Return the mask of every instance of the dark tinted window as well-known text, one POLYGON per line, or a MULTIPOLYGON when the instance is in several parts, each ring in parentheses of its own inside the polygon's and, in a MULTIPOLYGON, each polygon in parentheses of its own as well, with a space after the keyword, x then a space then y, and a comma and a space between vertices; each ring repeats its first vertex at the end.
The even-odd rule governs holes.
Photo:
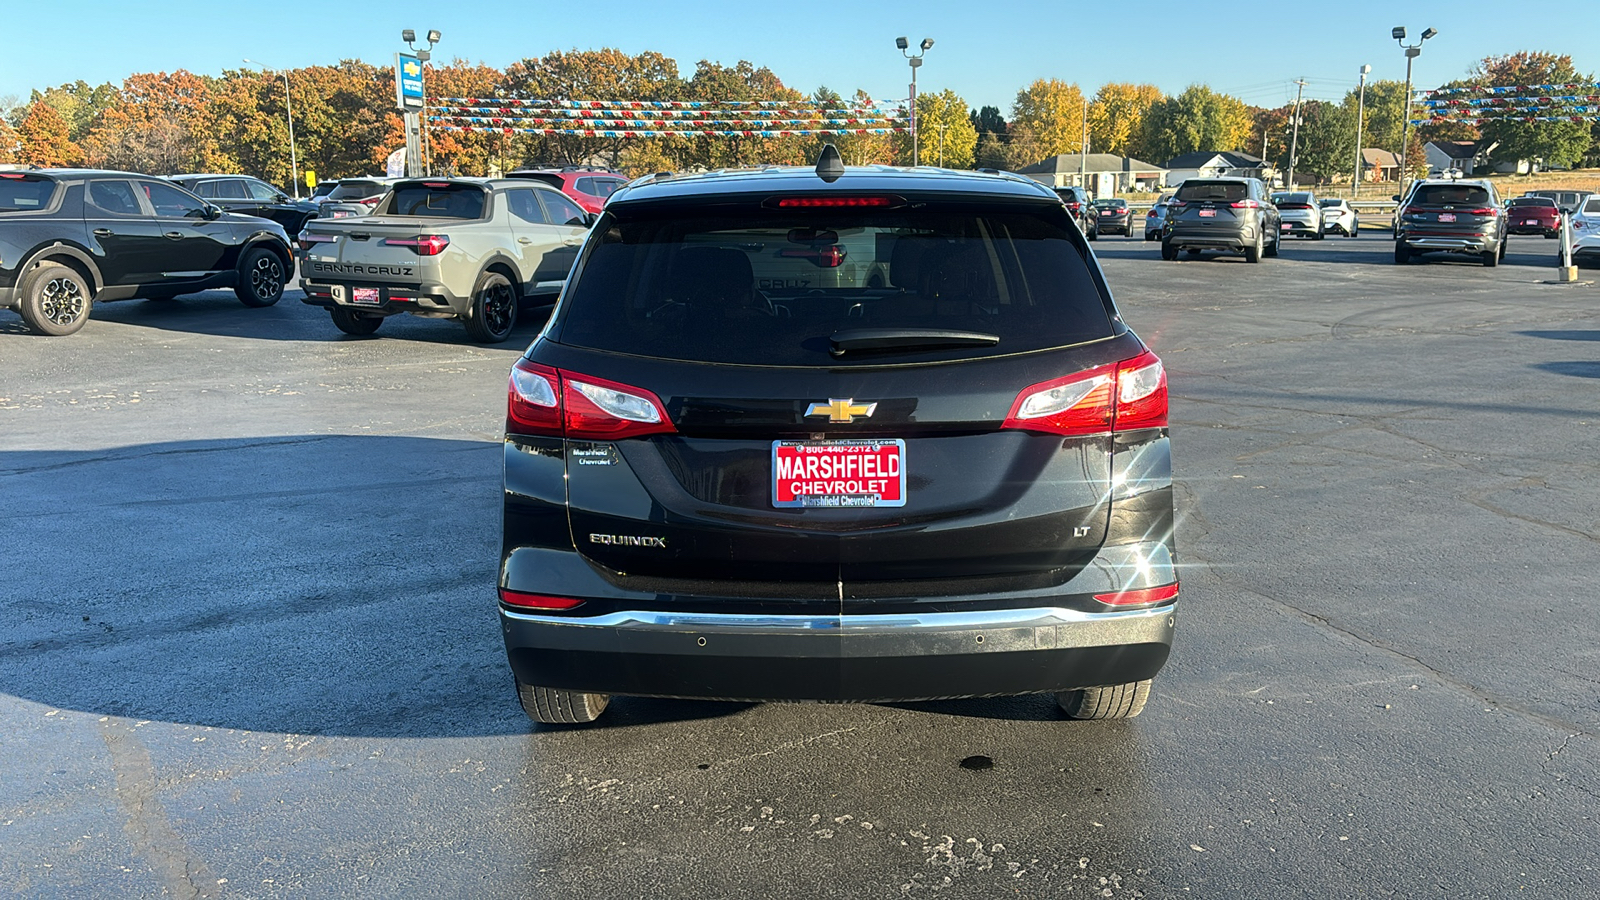
POLYGON ((1339 207, 1343 201, 1339 199, 1324 199, 1318 202, 1322 208, 1339 207))
POLYGON ((726 363, 829 366, 984 357, 1062 346, 1110 336, 1113 326, 1084 258, 1069 237, 1070 219, 1058 208, 1036 212, 839 211, 817 214, 766 211, 712 218, 689 210, 629 221, 607 216, 599 226, 553 336, 562 343, 645 356, 726 363), (996 345, 831 357, 830 335, 857 328, 919 328, 978 332, 999 337, 996 345))
POLYGON ((330 200, 350 200, 363 199, 383 194, 388 187, 381 182, 370 180, 342 180, 326 198, 330 200))
POLYGON ((277 189, 263 182, 254 180, 241 182, 248 190, 251 199, 258 201, 272 203, 278 202, 282 195, 277 189))
POLYGON ((1515 199, 1510 202, 1510 206, 1517 207, 1536 207, 1555 208, 1557 205, 1555 201, 1547 198, 1537 197, 1530 198, 1525 197, 1515 199))
POLYGON ((1205 181, 1187 180, 1176 193, 1176 199, 1187 202, 1200 201, 1218 201, 1235 202, 1249 198, 1249 188, 1246 183, 1235 181, 1205 181))
POLYGON ((383 213, 397 215, 462 219, 477 219, 482 217, 485 205, 485 191, 478 185, 440 182, 432 183, 409 182, 398 185, 384 205, 383 213))
POLYGON ((532 224, 546 224, 543 213, 533 190, 510 190, 504 194, 510 212, 515 219, 522 222, 532 224))
POLYGON ((626 184, 625 180, 614 178, 596 178, 594 180, 596 189, 594 193, 598 196, 608 198, 620 188, 626 184))
POLYGON ((137 187, 145 193, 158 216, 200 218, 205 216, 205 203, 187 192, 167 184, 156 182, 138 182, 137 187))
POLYGON ((47 207, 57 184, 50 179, 9 174, 0 174, 0 212, 8 212, 41 210, 47 207))
POLYGON ((1426 184, 1418 186, 1414 193, 1411 202, 1418 205, 1447 205, 1460 206, 1464 205, 1483 206, 1491 203, 1489 192, 1482 186, 1449 184, 1426 184))
POLYGON ((578 192, 592 196, 598 196, 599 194, 596 183, 597 179, 590 177, 576 179, 575 187, 578 192))
POLYGON ((92 182, 89 187, 89 203, 100 211, 117 215, 143 215, 143 210, 137 199, 131 184, 123 180, 105 180, 92 182))
POLYGON ((544 203, 547 219, 550 223, 582 227, 586 225, 587 215, 581 208, 564 196, 554 192, 540 191, 540 198, 544 203))

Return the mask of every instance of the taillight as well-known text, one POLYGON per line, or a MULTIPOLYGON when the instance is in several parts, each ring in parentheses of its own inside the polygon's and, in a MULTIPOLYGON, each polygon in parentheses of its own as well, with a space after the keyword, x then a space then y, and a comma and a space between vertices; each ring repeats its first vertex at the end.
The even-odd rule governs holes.
POLYGON ((297 235, 297 239, 302 246, 307 246, 316 244, 336 242, 337 238, 333 235, 303 231, 297 235))
POLYGON ((1181 209, 1186 207, 1189 204, 1185 201, 1175 199, 1168 202, 1168 209, 1175 208, 1181 209))
POLYGON ((659 400, 652 392, 618 383, 519 360, 510 376, 507 424, 508 433, 609 441, 658 433, 670 433, 676 431, 659 400))
POLYGON ((378 195, 373 197, 357 200, 357 203, 371 207, 375 207, 382 199, 383 195, 378 195))
POLYGON ((500 588, 498 592, 500 601, 510 606, 526 609, 541 610, 566 610, 574 608, 584 603, 584 599, 534 594, 500 588))
MULTIPOLYGON (((1248 208, 1253 209, 1262 206, 1259 202, 1253 199, 1247 199, 1230 203, 1231 208, 1248 208)), ((1296 207, 1299 208, 1309 208, 1307 207, 1296 207)))
POLYGON ((412 248, 418 255, 425 256, 439 255, 449 244, 451 239, 446 235, 419 235, 413 238, 386 238, 383 243, 390 246, 400 246, 412 248))
POLYGON ((1500 211, 1496 208, 1479 208, 1468 211, 1471 214, 1481 216, 1497 216, 1500 211))
POLYGON ((776 206, 783 209, 798 208, 887 208, 895 205, 898 198, 889 196, 839 196, 835 197, 786 197, 776 200, 776 206))
POLYGON ((1136 357, 1028 387, 1019 394, 1001 427, 1065 435, 1083 435, 1166 426, 1168 417, 1168 387, 1163 365, 1153 352, 1147 350, 1136 357))

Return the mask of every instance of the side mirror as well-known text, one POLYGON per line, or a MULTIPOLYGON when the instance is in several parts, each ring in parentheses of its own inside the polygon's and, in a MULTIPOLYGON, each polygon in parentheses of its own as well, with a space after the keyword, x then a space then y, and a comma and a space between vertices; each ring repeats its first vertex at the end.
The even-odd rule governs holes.
POLYGON ((581 225, 581 227, 590 228, 598 221, 598 215, 594 213, 586 212, 580 222, 576 223, 581 225))
POLYGON ((213 221, 218 219, 222 216, 223 211, 220 207, 211 204, 207 204, 204 210, 204 218, 213 221))
POLYGON ((1398 195, 1393 195, 1392 200, 1397 203, 1401 201, 1401 197, 1398 195))

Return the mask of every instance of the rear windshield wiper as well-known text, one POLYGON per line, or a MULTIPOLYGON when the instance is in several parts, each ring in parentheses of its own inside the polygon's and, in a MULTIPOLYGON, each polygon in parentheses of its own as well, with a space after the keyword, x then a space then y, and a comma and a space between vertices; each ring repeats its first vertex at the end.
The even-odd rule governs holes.
POLYGON ((990 333, 926 328, 855 328, 836 332, 831 337, 831 354, 837 357, 853 351, 921 350, 950 347, 993 346, 999 343, 999 336, 990 333))

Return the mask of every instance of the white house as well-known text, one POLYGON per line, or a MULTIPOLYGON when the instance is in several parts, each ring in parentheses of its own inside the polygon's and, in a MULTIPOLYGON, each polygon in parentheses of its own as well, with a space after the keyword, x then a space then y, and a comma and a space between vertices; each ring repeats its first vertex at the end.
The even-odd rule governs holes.
POLYGON ((1274 173, 1270 164, 1260 158, 1246 153, 1229 151, 1200 151, 1179 156, 1167 162, 1164 186, 1174 186, 1189 178, 1220 177, 1250 177, 1267 179, 1274 173))
POLYGON ((1052 187, 1085 186, 1096 196, 1107 197, 1117 193, 1136 190, 1154 191, 1163 183, 1164 171, 1161 167, 1129 157, 1091 153, 1084 157, 1076 153, 1057 155, 1017 170, 1017 174, 1021 174, 1052 187), (1086 177, 1080 179, 1080 168, 1086 177))

